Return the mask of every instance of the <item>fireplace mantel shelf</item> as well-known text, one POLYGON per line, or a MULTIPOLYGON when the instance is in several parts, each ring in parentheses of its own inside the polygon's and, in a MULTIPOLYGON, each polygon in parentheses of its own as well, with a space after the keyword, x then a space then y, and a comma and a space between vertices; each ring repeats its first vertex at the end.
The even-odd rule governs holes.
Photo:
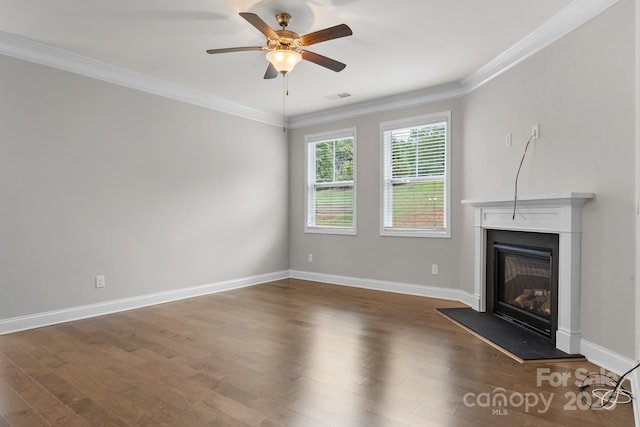
POLYGON ((486 234, 489 229, 559 234, 559 239, 558 328, 556 332, 556 348, 571 354, 579 352, 581 336, 580 319, 580 283, 581 261, 581 211, 585 203, 596 196, 592 193, 578 192, 568 192, 539 195, 518 196, 515 219, 513 213, 513 197, 462 200, 462 204, 472 206, 475 211, 474 304, 473 308, 479 311, 486 311, 486 234))
MULTIPOLYGON (((594 199, 594 193, 578 192, 568 192, 566 193, 556 193, 537 195, 518 196, 517 201, 518 204, 528 205, 535 204, 547 204, 570 203, 573 201, 583 201, 583 203, 590 199, 594 199)), ((462 204, 467 204, 473 207, 492 206, 513 205, 513 197, 507 198, 503 197, 501 198, 494 198, 472 199, 462 200, 462 204)))
POLYGON ((462 204, 471 206, 476 209, 475 226, 485 228, 552 233, 569 232, 581 232, 581 208, 589 200, 595 198, 593 193, 568 192, 537 195, 519 196, 516 205, 516 214, 514 219, 513 212, 514 203, 513 198, 502 198, 467 200, 463 200, 462 204))

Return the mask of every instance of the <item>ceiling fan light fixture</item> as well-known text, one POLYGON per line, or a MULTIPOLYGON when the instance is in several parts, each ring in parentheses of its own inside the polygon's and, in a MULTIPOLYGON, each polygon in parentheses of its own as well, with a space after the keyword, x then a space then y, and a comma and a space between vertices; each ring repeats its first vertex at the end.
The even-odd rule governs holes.
POLYGON ((301 61, 302 56, 299 52, 291 50, 280 49, 269 51, 266 55, 267 60, 271 63, 278 72, 285 74, 293 70, 293 68, 301 61))

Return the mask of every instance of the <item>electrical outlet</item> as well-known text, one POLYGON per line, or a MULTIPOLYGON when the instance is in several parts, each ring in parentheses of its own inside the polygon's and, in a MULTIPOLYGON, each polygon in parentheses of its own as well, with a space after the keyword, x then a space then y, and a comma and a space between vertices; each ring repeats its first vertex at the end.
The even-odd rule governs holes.
POLYGON ((532 135, 533 139, 539 139, 540 136, 539 131, 539 124, 535 124, 532 128, 532 135))
POLYGON ((507 147, 507 148, 512 146, 512 135, 511 133, 507 133, 505 137, 505 147, 507 147))
POLYGON ((104 288, 106 285, 106 280, 104 275, 99 275, 95 277, 95 287, 98 288, 104 288))
POLYGON ((433 275, 438 275, 439 273, 439 271, 438 264, 432 264, 432 268, 431 270, 433 275))
POLYGON ((313 262, 313 254, 308 254, 308 262, 311 263, 313 262))

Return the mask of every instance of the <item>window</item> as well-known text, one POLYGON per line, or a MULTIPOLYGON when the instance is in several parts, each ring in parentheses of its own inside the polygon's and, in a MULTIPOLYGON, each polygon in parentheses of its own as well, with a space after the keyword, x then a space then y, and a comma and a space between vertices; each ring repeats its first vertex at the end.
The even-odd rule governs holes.
POLYGON ((310 232, 343 234, 355 234, 355 186, 354 182, 355 172, 355 129, 347 129, 339 131, 305 136, 307 153, 306 218, 305 231, 310 232))
POLYGON ((450 237, 449 154, 450 139, 449 134, 450 112, 441 113, 382 123, 381 127, 383 175, 382 192, 382 220, 381 235, 439 237, 450 237))

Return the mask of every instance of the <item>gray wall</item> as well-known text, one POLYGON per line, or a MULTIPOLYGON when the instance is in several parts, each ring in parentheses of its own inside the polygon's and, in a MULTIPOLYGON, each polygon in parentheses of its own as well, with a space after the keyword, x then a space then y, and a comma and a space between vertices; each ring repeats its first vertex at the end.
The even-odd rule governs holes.
POLYGON ((634 115, 635 65, 633 0, 623 0, 597 18, 462 99, 436 103, 289 131, 289 146, 278 128, 10 58, 0 57, 0 319, 291 269, 473 291, 471 208, 459 205, 459 199, 511 195, 515 171, 532 124, 540 123, 542 138, 531 147, 520 181, 521 194, 592 190, 597 197, 584 208, 583 273, 583 335, 587 340, 633 358, 634 268, 634 115), (379 237, 380 157, 379 122, 444 110, 452 110, 452 239, 379 237), (303 233, 304 134, 357 126, 358 234, 352 237, 303 233), (96 291, 93 280, 96 274, 106 274, 107 288, 96 291), (513 132, 514 147, 504 148, 504 134, 513 132), (440 264, 440 275, 431 275, 430 264, 440 264), (314 253, 314 263, 307 263, 308 253, 314 253))
MULTIPOLYGON (((464 198, 509 195, 513 193, 513 179, 532 125, 539 122, 541 139, 530 146, 519 182, 520 194, 537 194, 576 191, 594 192, 596 197, 583 208, 582 326, 585 339, 629 357, 634 358, 634 219, 635 128, 634 95, 635 85, 634 0, 623 0, 602 14, 525 62, 469 95, 465 100, 464 181, 464 198), (514 143, 511 148, 504 148, 504 134, 513 131, 514 143)), ((465 290, 472 290, 471 238, 472 211, 465 212, 461 284, 465 290)))
POLYGON ((340 122, 290 130, 290 268, 296 270, 413 284, 455 288, 459 282, 459 240, 461 207, 458 202, 461 198, 460 186, 462 170, 454 165, 462 163, 462 108, 459 100, 444 102, 349 119, 340 122), (433 239, 423 238, 380 236, 380 189, 381 169, 380 122, 444 111, 452 111, 451 147, 453 171, 452 180, 452 209, 453 239, 433 239), (304 233, 304 151, 304 135, 339 129, 357 127, 356 155, 357 209, 357 236, 345 236, 304 233), (431 275, 431 264, 439 264, 439 275, 431 275), (313 263, 308 263, 307 254, 314 254, 313 263))
POLYGON ((460 199, 512 196, 515 173, 533 124, 540 124, 541 139, 531 145, 520 179, 520 195, 577 191, 594 192, 596 197, 583 211, 584 228, 582 277, 583 338, 628 357, 634 357, 634 163, 635 17, 633 0, 623 0, 580 28, 461 99, 299 129, 290 133, 290 268, 297 270, 455 288, 473 292, 473 208, 459 206, 460 199), (453 219, 452 240, 379 237, 379 190, 380 174, 379 123, 390 119, 452 109, 452 179, 453 219), (357 126, 358 236, 330 236, 303 234, 304 134, 357 126), (441 274, 433 277, 430 271, 431 263, 439 263, 441 274), (511 131, 514 145, 506 149, 503 138, 511 131), (314 253, 315 263, 306 262, 307 253, 314 253))
POLYGON ((262 124, 0 55, 0 319, 234 279, 288 269, 287 143, 279 127, 262 124), (106 289, 94 289, 94 276, 106 274, 106 289))
MULTIPOLYGON (((636 47, 636 92, 636 108, 635 112, 636 118, 636 142, 635 147, 636 153, 635 158, 636 160, 635 165, 636 169, 635 173, 636 181, 636 196, 640 191, 640 121, 637 116, 640 116, 640 21, 640 0, 635 0, 636 14, 636 35, 635 39, 636 47)), ((640 215, 636 215, 636 237, 635 268, 636 273, 635 280, 636 284, 635 291, 635 326, 636 330, 635 351, 635 360, 640 359, 640 280, 638 280, 637 273, 640 269, 640 251, 637 250, 640 246, 640 215)), ((640 384, 640 373, 636 372, 636 381, 640 384)))

